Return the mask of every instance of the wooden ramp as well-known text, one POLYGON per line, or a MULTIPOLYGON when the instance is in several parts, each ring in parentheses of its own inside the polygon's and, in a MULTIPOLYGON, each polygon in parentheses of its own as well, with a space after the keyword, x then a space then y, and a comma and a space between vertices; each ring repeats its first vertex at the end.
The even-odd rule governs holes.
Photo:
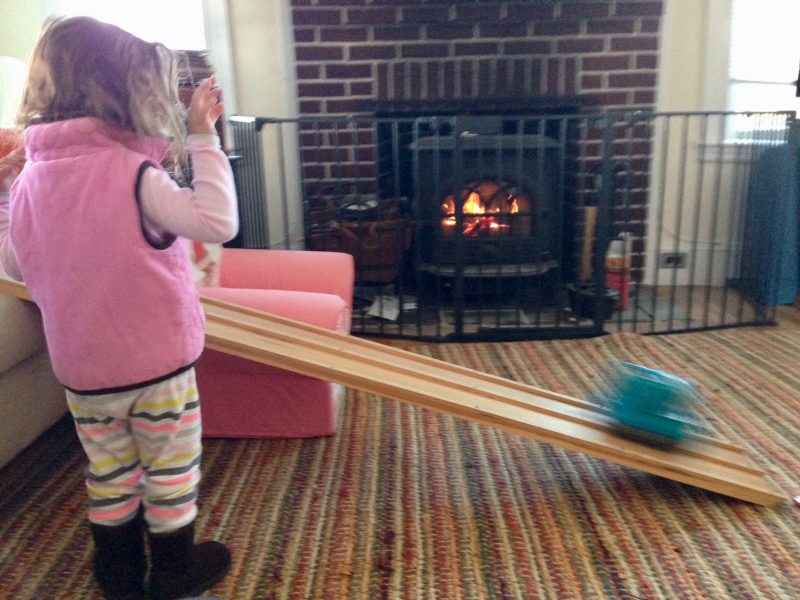
MULTIPOLYGON (((776 506, 788 497, 772 488, 762 472, 751 463, 740 447, 717 439, 697 435, 671 449, 648 445, 620 435, 607 411, 591 403, 362 339, 335 333, 294 321, 203 297, 207 319, 206 344, 209 348, 341 384, 385 397, 407 402, 508 431, 687 484, 765 506, 776 506)), ((27 291, 22 285, 0 278, 0 290, 28 299, 27 291)))

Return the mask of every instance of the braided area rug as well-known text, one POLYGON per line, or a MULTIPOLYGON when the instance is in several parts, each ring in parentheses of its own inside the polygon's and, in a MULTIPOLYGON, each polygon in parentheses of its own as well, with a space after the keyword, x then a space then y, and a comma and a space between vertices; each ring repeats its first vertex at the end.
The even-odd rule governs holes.
MULTIPOLYGON (((800 599, 800 508, 789 499, 800 491, 800 328, 776 327, 650 337, 624 333, 583 340, 481 344, 406 345, 413 351, 586 399, 603 388, 603 368, 612 357, 666 370, 695 381, 703 396, 698 415, 719 434, 743 446, 788 500, 778 508, 763 508, 427 410, 349 390, 342 406, 339 434, 329 438, 302 440, 205 440, 199 535, 228 543, 234 556, 231 574, 212 591, 224 599, 416 600, 499 599, 800 599)), ((92 546, 84 518, 83 457, 69 422, 62 421, 0 472, 0 600, 100 598, 90 576, 92 546)))

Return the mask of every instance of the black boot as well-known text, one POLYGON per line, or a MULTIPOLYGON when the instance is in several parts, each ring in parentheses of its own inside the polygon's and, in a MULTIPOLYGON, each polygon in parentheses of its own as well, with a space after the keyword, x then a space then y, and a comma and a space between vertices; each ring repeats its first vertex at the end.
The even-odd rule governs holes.
POLYGON ((91 529, 96 548, 94 563, 94 577, 108 600, 143 600, 146 596, 144 588, 144 581, 146 569, 143 522, 140 513, 135 518, 119 526, 108 526, 91 523, 91 529))
POLYGON ((171 600, 198 594, 210 588, 222 579, 228 571, 231 559, 227 546, 217 542, 206 542, 194 545, 194 522, 190 524, 176 531, 164 534, 149 534, 151 560, 150 585, 151 598, 155 600, 171 600))

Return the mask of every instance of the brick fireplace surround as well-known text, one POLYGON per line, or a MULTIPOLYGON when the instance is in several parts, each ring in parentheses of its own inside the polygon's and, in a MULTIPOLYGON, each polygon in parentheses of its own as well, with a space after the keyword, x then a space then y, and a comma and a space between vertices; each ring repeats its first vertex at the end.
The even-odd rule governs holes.
MULTIPOLYGON (((397 117, 466 112, 491 112, 495 106, 520 114, 546 113, 550 107, 566 103, 585 113, 648 111, 654 110, 663 0, 292 0, 292 8, 300 116, 311 119, 397 117)), ((357 181, 361 192, 376 191, 374 174, 369 168, 378 158, 372 138, 362 129, 357 144, 341 151, 348 138, 339 131, 336 138, 305 134, 302 138, 304 176, 326 184, 346 178, 357 181)), ((625 226, 639 238, 643 235, 647 185, 645 176, 628 199, 636 223, 625 226)), ((601 160, 601 144, 588 142, 581 149, 588 169, 601 160)), ((649 142, 641 139, 640 173, 648 171, 649 142)), ((642 241, 634 242, 636 269, 641 265, 642 241)))
POLYGON ((562 0, 291 0, 300 111, 301 116, 369 115, 376 102, 399 104, 410 102, 436 107, 442 101, 502 98, 576 97, 591 110, 653 110, 657 77, 660 24, 664 0, 589 0, 581 2, 562 0))
MULTIPOLYGON (((349 182, 356 194, 374 194, 383 197, 384 142, 372 119, 406 119, 436 115, 532 115, 650 111, 655 108, 661 23, 665 0, 290 0, 300 117, 309 121, 301 127, 300 146, 304 184, 312 207, 332 202, 325 189, 346 189, 349 182)), ((618 230, 634 232, 634 272, 641 266, 649 154, 649 134, 630 130, 625 133, 638 145, 636 169, 642 180, 630 179, 626 219, 635 219, 618 230)), ((587 131, 578 151, 582 174, 592 172, 604 158, 598 130, 587 131)), ((567 245, 579 247, 582 212, 577 211, 568 223, 567 245)), ((414 197, 418 214, 423 213, 427 195, 394 189, 394 197, 414 197)), ((555 263, 568 271, 575 256, 567 248, 555 263)), ((544 227, 554 229, 556 221, 542 221, 533 236, 542 244, 544 227)), ((334 204, 346 200, 346 193, 335 193, 334 204)), ((555 242, 551 249, 558 255, 561 242, 555 242)), ((622 147, 621 138, 615 137, 614 148, 622 147)), ((588 188, 579 181, 575 193, 588 188)), ((427 231, 421 230, 420 239, 428 239, 427 231)))

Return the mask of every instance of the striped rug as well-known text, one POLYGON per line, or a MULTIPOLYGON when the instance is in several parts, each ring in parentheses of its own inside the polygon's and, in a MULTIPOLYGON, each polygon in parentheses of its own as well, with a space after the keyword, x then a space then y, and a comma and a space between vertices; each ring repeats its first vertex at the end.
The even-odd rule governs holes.
MULTIPOLYGON (((789 497, 800 492, 800 328, 792 326, 651 337, 623 333, 588 340, 457 345, 412 345, 416 352, 583 398, 603 389, 602 368, 613 357, 667 370, 695 381, 704 396, 699 415, 722 435, 745 446, 779 489, 787 490, 787 503, 766 509, 478 425, 350 390, 344 402, 339 433, 331 438, 304 440, 206 440, 199 529, 203 537, 226 541, 235 555, 231 574, 212 591, 224 599, 416 600, 499 599, 800 599, 800 510, 789 497)), ((90 578, 91 544, 84 521, 83 458, 69 423, 62 422, 0 472, 0 600, 99 598, 90 578)))

